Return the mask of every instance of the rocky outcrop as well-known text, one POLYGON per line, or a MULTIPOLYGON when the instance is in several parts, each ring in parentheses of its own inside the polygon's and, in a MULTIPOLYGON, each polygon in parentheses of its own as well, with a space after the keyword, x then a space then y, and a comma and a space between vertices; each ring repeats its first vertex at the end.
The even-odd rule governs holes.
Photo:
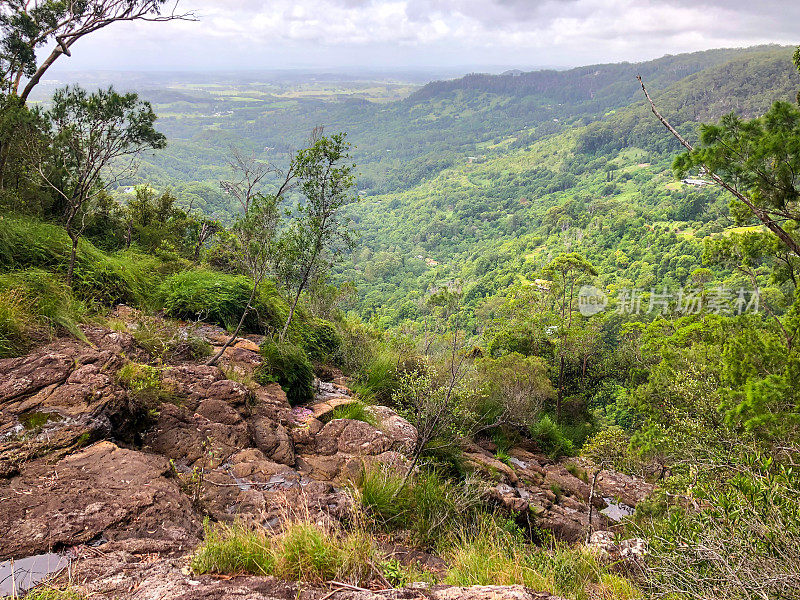
POLYGON ((0 559, 38 554, 63 547, 86 543, 101 536, 108 540, 135 538, 146 541, 151 548, 187 551, 199 541, 200 523, 186 495, 182 493, 176 481, 167 477, 170 471, 168 461, 162 457, 120 448, 111 442, 103 441, 70 455, 53 464, 41 459, 26 464, 18 475, 0 483, 0 529, 3 533, 0 549, 0 559))
POLYGON ((131 401, 127 393, 115 380, 116 371, 127 361, 122 356, 141 357, 143 353, 136 346, 131 335, 94 328, 86 328, 85 333, 92 346, 76 340, 60 340, 22 358, 0 360, 0 478, 14 475, 25 461, 52 454, 57 457, 91 442, 114 434, 116 438, 127 439, 134 437, 143 421, 144 409, 131 401))

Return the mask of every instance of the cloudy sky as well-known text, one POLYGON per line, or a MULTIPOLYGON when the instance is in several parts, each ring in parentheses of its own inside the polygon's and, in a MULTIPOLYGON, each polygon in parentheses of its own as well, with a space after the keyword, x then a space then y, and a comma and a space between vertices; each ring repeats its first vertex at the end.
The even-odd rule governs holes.
POLYGON ((561 66, 653 58, 668 54, 719 47, 744 46, 765 43, 800 44, 800 0, 181 0, 180 9, 197 13, 198 22, 118 24, 80 42, 74 49, 74 58, 62 60, 61 69, 240 69, 373 67, 377 68, 462 67, 467 68, 561 66))

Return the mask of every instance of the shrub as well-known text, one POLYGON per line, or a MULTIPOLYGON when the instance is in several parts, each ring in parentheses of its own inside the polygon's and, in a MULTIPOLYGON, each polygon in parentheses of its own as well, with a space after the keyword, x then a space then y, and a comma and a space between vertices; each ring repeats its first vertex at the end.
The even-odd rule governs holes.
POLYGON ((309 326, 310 330, 306 337, 305 348, 310 358, 317 360, 326 360, 337 352, 342 342, 341 338, 335 326, 328 321, 318 319, 309 326))
POLYGON ((621 427, 614 425, 598 432, 587 441, 581 450, 581 455, 599 465, 608 464, 621 471, 627 470, 631 466, 632 458, 628 449, 630 442, 630 437, 621 427))
MULTIPOLYGON (((176 274, 167 279, 160 287, 159 292, 166 315, 175 318, 187 320, 203 320, 231 329, 236 326, 246 306, 252 291, 253 282, 251 278, 204 270, 194 270, 176 274)), ((282 325, 285 307, 271 282, 264 282, 259 288, 259 293, 254 300, 252 309, 245 320, 244 327, 250 331, 263 331, 268 328, 276 329, 282 325)))
POLYGON ((538 422, 531 427, 531 434, 533 438, 544 452, 554 459, 565 455, 569 456, 574 455, 574 444, 565 434, 563 430, 558 424, 553 421, 549 415, 544 415, 538 422))
POLYGON ((173 392, 162 385, 161 372, 158 368, 138 363, 130 362, 121 368, 117 376, 121 385, 130 391, 132 396, 143 403, 149 410, 156 410, 159 404, 163 402, 172 402, 177 399, 173 392))
POLYGON ((278 382, 284 390, 291 405, 295 406, 313 399, 313 368, 304 350, 289 343, 280 344, 267 339, 261 346, 261 353, 265 362, 259 367, 256 373, 256 380, 262 384, 272 382, 278 382))

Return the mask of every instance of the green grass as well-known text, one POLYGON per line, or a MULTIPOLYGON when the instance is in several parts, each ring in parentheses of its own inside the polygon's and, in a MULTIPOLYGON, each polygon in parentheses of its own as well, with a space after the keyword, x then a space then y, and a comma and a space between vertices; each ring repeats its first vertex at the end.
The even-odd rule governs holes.
POLYGON ((191 558, 190 565, 196 573, 272 575, 286 580, 318 583, 331 580, 343 581, 358 585, 368 584, 375 575, 373 565, 380 561, 372 537, 362 529, 346 532, 334 531, 308 521, 290 523, 283 532, 274 536, 261 527, 250 527, 237 523, 229 525, 205 523, 205 540, 191 558))
POLYGON ((27 592, 22 598, 25 600, 88 600, 88 595, 72 587, 58 588, 44 585, 27 592))
POLYGON ((383 468, 365 470, 357 486, 360 503, 375 527, 384 531, 401 530, 408 531, 414 543, 429 549, 434 549, 447 541, 460 529, 470 524, 485 514, 480 489, 471 481, 451 481, 435 470, 423 469, 402 488, 402 474, 383 468))
POLYGON ((164 320, 143 318, 139 320, 133 332, 133 336, 137 343, 154 357, 164 362, 176 362, 182 360, 194 360, 209 356, 212 351, 212 346, 196 334, 190 326, 182 327, 164 320))
POLYGON ((356 401, 351 403, 338 406, 333 409, 330 414, 328 420, 339 419, 347 419, 361 421, 377 427, 377 421, 373 414, 367 410, 367 405, 360 401, 356 401))
POLYGON ((36 339, 46 338, 63 330, 79 338, 84 338, 77 324, 86 318, 89 312, 86 304, 76 299, 56 275, 39 269, 29 269, 12 273, 0 274, 0 357, 16 356, 25 352, 36 339))
POLYGON ((630 600, 641 596, 630 581, 611 573, 614 565, 606 565, 596 556, 578 547, 574 548, 562 543, 553 543, 544 547, 534 546, 526 542, 520 532, 500 529, 487 520, 475 530, 465 530, 460 538, 444 555, 450 566, 444 583, 457 586, 486 585, 523 585, 539 592, 544 592, 573 600, 587 600, 591 598, 601 598, 609 600, 630 600))
MULTIPOLYGON (((166 264, 154 257, 130 251, 115 253, 107 253, 100 250, 87 240, 81 239, 78 246, 73 283, 73 292, 78 299, 106 306, 122 303, 143 307, 149 305, 160 274, 182 266, 166 264)), ((66 274, 70 255, 71 243, 63 227, 27 217, 8 215, 0 219, 0 269, 10 272, 34 269, 42 269, 62 276, 66 274)))

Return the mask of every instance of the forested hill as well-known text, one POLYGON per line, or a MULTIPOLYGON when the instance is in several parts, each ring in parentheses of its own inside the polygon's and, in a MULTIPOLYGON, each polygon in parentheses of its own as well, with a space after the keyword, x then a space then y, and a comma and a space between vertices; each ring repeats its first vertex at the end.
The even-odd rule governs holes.
MULTIPOLYGON (((158 127, 171 139, 168 149, 144 163, 137 179, 125 183, 141 183, 172 188, 176 194, 224 219, 226 199, 219 192, 217 182, 225 173, 226 158, 232 144, 277 162, 289 148, 301 146, 309 131, 318 124, 347 132, 355 147, 354 158, 359 167, 359 189, 367 195, 404 191, 471 157, 502 155, 511 143, 517 147, 602 118, 640 100, 635 74, 642 74, 655 93, 727 64, 772 64, 770 73, 733 67, 728 77, 734 95, 744 102, 777 84, 768 78, 780 70, 784 81, 791 77, 790 49, 770 45, 745 49, 718 50, 667 57, 639 64, 600 65, 564 71, 544 71, 514 75, 471 75, 457 80, 427 84, 404 99, 391 101, 399 92, 414 86, 396 86, 378 99, 367 89, 356 89, 352 81, 332 85, 327 95, 310 93, 308 89, 280 90, 265 83, 236 83, 180 84, 168 89, 141 89, 142 95, 152 101, 159 116, 158 127)), ((688 105, 703 106, 698 115, 707 113, 708 98, 691 86, 686 91, 688 105)), ((384 82, 372 87, 390 90, 384 82)))
POLYGON ((527 72, 516 71, 497 75, 474 73, 459 79, 432 82, 411 95, 407 102, 413 103, 462 91, 485 92, 513 96, 523 96, 536 94, 555 102, 570 104, 593 101, 598 105, 616 106, 626 104, 634 100, 638 91, 638 84, 631 78, 631 74, 639 74, 650 81, 654 89, 664 87, 693 74, 738 58, 747 58, 755 54, 782 50, 778 45, 766 45, 740 49, 718 49, 678 55, 668 55, 658 59, 639 63, 624 62, 620 63, 589 65, 562 71, 546 70, 527 72))
MULTIPOLYGON (((477 306, 483 299, 534 277, 558 251, 580 251, 602 268, 604 284, 650 286, 657 277, 669 274, 679 286, 693 269, 703 266, 703 240, 735 226, 726 208, 729 199, 712 188, 698 188, 677 182, 671 170, 672 158, 682 149, 644 105, 640 88, 632 103, 609 112, 587 126, 576 123, 546 136, 536 135, 536 128, 499 135, 490 143, 479 144, 481 151, 406 191, 372 196, 355 207, 353 214, 363 235, 360 251, 341 277, 355 281, 363 296, 363 309, 391 325, 416 316, 417 305, 427 292, 453 280, 464 286, 467 300, 477 306)), ((698 123, 714 120, 731 111, 747 116, 762 114, 774 100, 793 100, 800 85, 800 76, 792 68, 788 48, 743 53, 663 87, 664 78, 643 76, 663 112, 690 138, 696 138, 698 123)), ((638 86, 634 65, 627 65, 631 88, 638 86)), ((469 92, 453 92, 462 97, 469 92)))

